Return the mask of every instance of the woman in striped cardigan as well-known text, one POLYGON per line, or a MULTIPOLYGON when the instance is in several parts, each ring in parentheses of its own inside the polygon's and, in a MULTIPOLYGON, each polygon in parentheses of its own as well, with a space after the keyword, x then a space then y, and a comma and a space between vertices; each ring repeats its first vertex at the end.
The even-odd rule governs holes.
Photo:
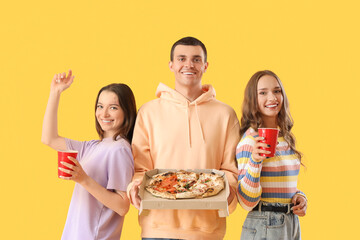
POLYGON ((301 163, 301 153, 295 149, 295 138, 291 132, 293 122, 289 110, 288 101, 282 83, 276 74, 268 70, 264 70, 254 74, 249 81, 245 89, 240 130, 241 139, 238 145, 236 154, 239 168, 238 187, 238 199, 241 206, 249 212, 242 229, 241 239, 300 239, 300 228, 298 216, 306 216, 307 200, 305 194, 297 189, 297 179, 301 163), (271 152, 262 149, 269 147, 264 143, 259 142, 264 139, 258 136, 258 127, 267 128, 279 128, 279 136, 274 158, 262 156, 271 152))

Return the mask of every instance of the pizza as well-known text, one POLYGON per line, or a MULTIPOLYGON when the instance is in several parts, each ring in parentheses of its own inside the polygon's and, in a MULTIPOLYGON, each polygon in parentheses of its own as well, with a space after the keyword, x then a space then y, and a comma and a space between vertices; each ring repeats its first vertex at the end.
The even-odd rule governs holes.
POLYGON ((209 173, 198 173, 187 171, 181 170, 176 172, 170 171, 154 175, 149 180, 145 188, 149 192, 154 196, 169 199, 177 199, 196 198, 200 198, 213 196, 218 194, 225 186, 223 177, 213 172, 209 173))

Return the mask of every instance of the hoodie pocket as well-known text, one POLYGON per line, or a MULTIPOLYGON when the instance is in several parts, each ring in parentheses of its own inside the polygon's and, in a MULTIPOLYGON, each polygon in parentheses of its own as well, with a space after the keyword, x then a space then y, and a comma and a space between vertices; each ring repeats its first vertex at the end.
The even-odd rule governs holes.
POLYGON ((220 218, 218 215, 218 211, 214 210, 181 210, 183 211, 179 211, 179 216, 181 220, 181 227, 185 230, 198 230, 209 233, 212 233, 219 230, 223 228, 225 231, 225 218, 220 218))
POLYGON ((226 224, 225 222, 225 218, 220 218, 218 215, 218 211, 214 210, 151 210, 147 216, 140 216, 140 226, 146 226, 157 229, 164 229, 168 230, 174 228, 178 229, 182 229, 186 231, 200 231, 208 233, 212 233, 221 231, 225 231, 226 224))

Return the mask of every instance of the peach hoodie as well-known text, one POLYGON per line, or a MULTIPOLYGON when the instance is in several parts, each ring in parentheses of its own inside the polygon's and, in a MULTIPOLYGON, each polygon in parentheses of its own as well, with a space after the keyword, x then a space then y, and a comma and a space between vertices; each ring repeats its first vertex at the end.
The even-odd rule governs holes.
MULTIPOLYGON (((209 85, 202 86, 204 93, 195 100, 191 102, 178 92, 160 83, 156 92, 158 98, 143 105, 140 109, 137 117, 132 144, 135 166, 135 174, 133 180, 142 179, 144 172, 156 168, 195 169, 218 169, 225 172, 229 182, 231 190, 236 193, 237 177, 238 172, 235 159, 235 149, 239 139, 239 123, 235 112, 231 107, 215 99, 215 90, 209 85)), ((148 215, 139 215, 139 222, 142 228, 142 237, 161 238, 200 239, 213 240, 223 239, 226 228, 226 219, 218 217, 218 212, 214 210, 150 210, 148 215)), ((230 213, 235 210, 237 201, 235 197, 229 207, 230 213)))

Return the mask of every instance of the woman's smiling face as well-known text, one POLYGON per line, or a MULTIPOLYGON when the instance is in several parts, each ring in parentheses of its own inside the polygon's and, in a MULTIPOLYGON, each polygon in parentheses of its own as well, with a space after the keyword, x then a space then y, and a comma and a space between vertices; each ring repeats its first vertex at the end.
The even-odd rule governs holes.
POLYGON ((275 77, 268 75, 264 75, 259 79, 257 89, 257 101, 259 110, 262 117, 273 118, 277 118, 278 114, 282 108, 283 100, 282 90, 280 85, 275 77))
POLYGON ((98 101, 95 114, 97 120, 101 127, 104 132, 104 138, 109 137, 113 137, 118 131, 122 125, 124 121, 124 112, 120 106, 119 101, 117 96, 114 92, 110 91, 103 91, 100 95, 98 101))

